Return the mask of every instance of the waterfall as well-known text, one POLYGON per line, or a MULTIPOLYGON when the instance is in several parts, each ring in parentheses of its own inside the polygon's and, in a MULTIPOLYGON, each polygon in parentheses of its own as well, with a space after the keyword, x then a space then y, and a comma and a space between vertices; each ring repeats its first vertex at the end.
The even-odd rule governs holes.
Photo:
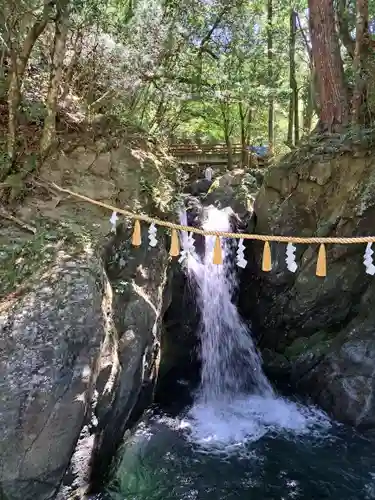
MULTIPOLYGON (((212 263, 215 237, 205 237, 205 254, 201 257, 191 257, 188 263, 188 270, 196 285, 197 301, 202 314, 200 329, 202 370, 201 377, 201 397, 207 401, 222 399, 232 399, 241 394, 251 393, 266 396, 271 396, 273 391, 262 370, 260 357, 252 340, 251 333, 240 316, 232 298, 237 285, 237 279, 235 267, 235 256, 230 242, 222 238, 223 265, 216 265, 212 263)), ((231 231, 230 220, 230 213, 212 207, 207 210, 207 218, 202 227, 206 230, 231 231)))
MULTIPOLYGON (((196 291, 197 303, 201 313, 201 322, 199 330, 201 349, 201 383, 193 405, 189 412, 184 427, 189 429, 189 438, 203 450, 221 453, 231 453, 246 450, 245 442, 259 439, 269 431, 286 431, 301 434, 308 432, 315 427, 326 427, 328 420, 320 411, 285 399, 276 394, 262 371, 261 360, 253 341, 250 330, 242 319, 233 301, 233 296, 237 286, 233 241, 222 239, 223 265, 213 265, 213 251, 216 237, 206 237, 204 255, 189 255, 187 265, 188 277, 196 291)), ((209 207, 206 211, 206 218, 203 224, 204 230, 231 231, 229 211, 209 207)), ((181 223, 187 226, 186 211, 181 216, 181 223)), ((187 235, 182 234, 181 241, 183 248, 187 241, 187 235)))

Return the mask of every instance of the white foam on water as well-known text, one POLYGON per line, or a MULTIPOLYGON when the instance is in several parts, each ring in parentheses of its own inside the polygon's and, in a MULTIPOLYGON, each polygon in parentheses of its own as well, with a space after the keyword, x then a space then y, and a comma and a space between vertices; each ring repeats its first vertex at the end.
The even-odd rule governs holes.
MULTIPOLYGON (((180 423, 180 428, 185 432, 188 439, 198 445, 203 452, 249 454, 249 443, 259 440, 266 434, 282 434, 289 437, 307 435, 317 436, 324 432, 331 426, 329 418, 321 411, 313 407, 307 407, 280 397, 275 392, 262 370, 261 358, 252 339, 251 332, 242 319, 232 299, 237 283, 236 274, 233 263, 234 257, 228 242, 222 239, 222 245, 224 264, 219 266, 212 263, 215 237, 206 237, 205 254, 202 258, 190 257, 188 261, 188 275, 196 286, 197 301, 202 317, 200 328, 202 373, 200 386, 196 400, 185 420, 180 423)), ((229 211, 221 211, 213 207, 209 207, 203 229, 208 230, 231 231, 229 211)), ((186 214, 182 214, 182 221, 186 223, 186 214)))
POLYGON ((370 473, 370 480, 368 484, 366 484, 364 489, 365 497, 366 500, 371 500, 375 499, 375 473, 370 473))
POLYGON ((186 435, 188 440, 196 444, 204 451, 227 454, 231 453, 242 454, 247 452, 249 444, 257 441, 267 434, 272 435, 281 435, 287 439, 309 435, 317 438, 325 435, 331 427, 331 421, 325 413, 314 407, 309 407, 278 397, 266 397, 258 395, 242 396, 230 402, 206 402, 198 401, 193 405, 184 422, 183 428, 189 431, 186 435))

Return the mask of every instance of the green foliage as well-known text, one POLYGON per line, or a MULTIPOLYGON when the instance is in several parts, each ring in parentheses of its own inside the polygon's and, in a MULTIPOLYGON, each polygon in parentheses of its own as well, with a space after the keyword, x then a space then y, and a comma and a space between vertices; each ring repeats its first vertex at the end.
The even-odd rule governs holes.
MULTIPOLYGON (((137 122, 156 133, 167 134, 176 139, 198 139, 206 141, 223 141, 227 133, 234 142, 240 142, 241 126, 239 107, 241 103, 246 114, 252 108, 252 117, 248 127, 248 137, 258 143, 267 141, 267 105, 271 95, 276 101, 276 111, 280 130, 276 130, 276 137, 281 147, 285 137, 286 119, 289 101, 288 62, 286 56, 288 49, 288 26, 289 4, 281 5, 276 10, 273 29, 274 51, 273 81, 269 81, 266 46, 267 24, 264 2, 233 2, 229 8, 226 2, 210 2, 190 1, 183 5, 169 3, 169 10, 161 16, 165 21, 163 32, 158 35, 158 42, 153 46, 159 48, 159 55, 151 56, 146 81, 141 80, 134 90, 136 96, 133 101, 132 114, 137 122)), ((146 32, 151 35, 140 1, 135 7, 131 21, 128 26, 133 35, 131 44, 134 44, 134 33, 146 32)), ((300 64, 300 73, 305 74, 308 68, 304 58, 305 49, 301 38, 298 45, 300 64)), ((147 7, 151 10, 155 9, 161 15, 163 3, 155 1, 147 7)), ((143 41, 142 46, 148 54, 148 44, 143 41)), ((305 6, 302 1, 300 6, 302 10, 305 6)))
POLYGON ((46 109, 44 103, 39 101, 27 101, 21 104, 21 111, 24 115, 26 120, 33 123, 37 124, 42 125, 46 114, 46 109))
MULTIPOLYGON (((273 2, 272 27, 267 24, 267 2, 260 0, 249 2, 242 0, 183 0, 70 0, 70 26, 65 63, 62 94, 70 97, 69 104, 75 112, 91 120, 97 114, 114 114, 123 122, 138 126, 152 135, 173 140, 230 141, 257 144, 268 141, 268 102, 273 99, 275 112, 274 129, 276 154, 285 153, 290 101, 289 74, 289 58, 290 14, 292 8, 298 15, 295 60, 297 85, 299 94, 300 136, 309 131, 315 121, 302 119, 312 115, 305 110, 315 109, 315 90, 312 85, 307 0, 273 2), (271 62, 267 49, 267 38, 270 31, 273 43, 271 62)), ((50 64, 49 55, 53 42, 53 31, 49 25, 33 49, 31 64, 37 67, 38 79, 35 75, 24 81, 24 93, 34 101, 24 109, 25 113, 31 121, 42 124, 44 117, 44 105, 34 103, 43 101, 48 81, 50 64)), ((10 38, 16 48, 23 41, 34 18, 42 14, 43 0, 16 0, 12 9, 4 2, 4 19, 0 16, 1 44, 10 38)), ((345 3, 345 16, 350 36, 355 33, 356 5, 354 0, 345 3)), ((342 51, 347 81, 353 84, 353 65, 342 41, 342 51)), ((370 3, 370 31, 375 35, 375 7, 370 3)), ((369 82, 375 72, 374 54, 369 57, 369 82)), ((369 107, 374 108, 375 92, 368 92, 369 107)), ((5 82, 5 69, 0 63, 0 85, 5 82)), ((338 10, 340 2, 334 2, 338 10)))

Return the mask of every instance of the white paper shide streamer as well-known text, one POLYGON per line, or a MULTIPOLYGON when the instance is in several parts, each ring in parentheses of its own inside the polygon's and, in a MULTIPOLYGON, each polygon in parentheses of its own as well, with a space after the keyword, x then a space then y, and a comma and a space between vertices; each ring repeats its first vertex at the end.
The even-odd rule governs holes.
POLYGON ((292 243, 288 243, 287 245, 286 252, 286 262, 288 270, 294 273, 295 273, 298 267, 296 262, 295 251, 296 253, 296 248, 292 243))
POLYGON ((114 211, 111 216, 110 221, 112 227, 111 228, 111 232, 116 232, 116 226, 118 218, 117 213, 117 212, 114 211))
POLYGON ((154 223, 152 223, 149 227, 148 233, 149 245, 149 246, 154 247, 156 247, 158 242, 156 237, 157 231, 157 229, 154 223))
POLYGON ((372 243, 367 243, 367 244, 364 256, 364 260, 363 262, 366 268, 366 273, 370 275, 375 275, 375 266, 373 262, 373 257, 371 256, 375 253, 372 249, 372 243))
POLYGON ((244 257, 244 251, 245 249, 244 242, 243 238, 240 238, 238 244, 236 256, 236 262, 237 266, 241 268, 245 268, 247 264, 247 260, 244 257))
POLYGON ((194 238, 193 233, 189 233, 183 244, 183 248, 181 249, 180 256, 178 262, 181 263, 188 259, 189 255, 195 256, 196 254, 195 249, 194 238))

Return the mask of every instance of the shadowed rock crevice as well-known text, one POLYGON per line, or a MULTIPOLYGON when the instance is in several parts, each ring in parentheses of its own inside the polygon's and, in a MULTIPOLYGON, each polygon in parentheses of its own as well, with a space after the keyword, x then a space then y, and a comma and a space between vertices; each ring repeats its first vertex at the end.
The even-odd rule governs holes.
MULTIPOLYGON (((0 384, 2 403, 0 410, 0 483, 3 495, 11 500, 83 498, 94 479, 105 480, 112 458, 125 430, 152 401, 158 371, 164 289, 169 262, 164 233, 160 230, 157 249, 148 248, 147 226, 143 225, 143 244, 138 250, 131 245, 132 227, 122 226, 108 236, 110 214, 99 207, 38 187, 27 193, 15 215, 37 229, 34 237, 10 223, 0 227, 0 281, 0 384)), ((160 145, 136 132, 113 125, 72 137, 40 167, 40 177, 107 203, 137 212, 141 209, 165 219, 171 211, 186 177, 180 168, 160 145)))

